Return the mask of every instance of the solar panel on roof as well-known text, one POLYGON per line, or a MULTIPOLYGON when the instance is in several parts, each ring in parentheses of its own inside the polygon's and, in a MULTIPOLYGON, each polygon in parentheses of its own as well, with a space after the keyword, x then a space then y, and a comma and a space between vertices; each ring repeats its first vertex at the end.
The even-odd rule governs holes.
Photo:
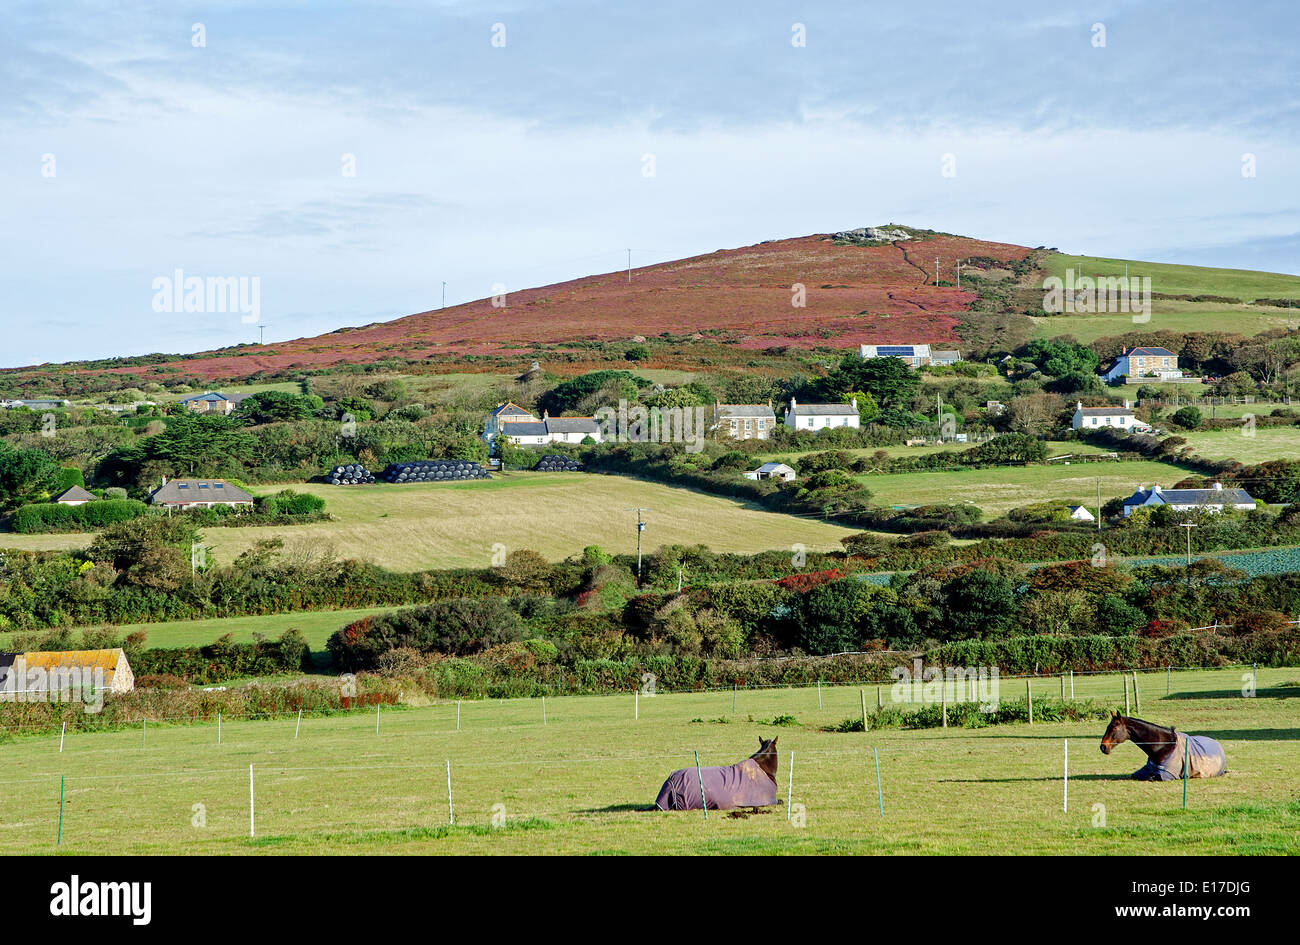
POLYGON ((878 355, 887 357, 891 356, 904 357, 910 357, 914 356, 914 346, 908 346, 892 345, 890 346, 878 346, 877 351, 878 355))

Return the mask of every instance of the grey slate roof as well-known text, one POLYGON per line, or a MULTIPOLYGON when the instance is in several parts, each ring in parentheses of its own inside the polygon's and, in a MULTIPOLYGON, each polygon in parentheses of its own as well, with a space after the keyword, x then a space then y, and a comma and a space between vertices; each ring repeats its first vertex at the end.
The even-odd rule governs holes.
MULTIPOLYGON (((1165 503, 1175 505, 1219 505, 1254 504, 1256 500, 1251 497, 1246 490, 1238 488, 1229 488, 1217 489, 1162 489, 1159 494, 1165 503)), ((1124 501, 1124 505, 1140 505, 1150 498, 1153 490, 1138 489, 1133 495, 1124 501)))
POLYGON ((1133 412, 1131 408, 1115 407, 1085 407, 1079 408, 1084 416, 1115 416, 1119 415, 1132 416, 1133 412))
POLYGON ((1119 357, 1125 357, 1135 355, 1140 357, 1145 356, 1176 357, 1175 353, 1163 347, 1150 347, 1141 346, 1130 349, 1119 357))
POLYGON ((529 411, 511 402, 507 402, 500 405, 492 411, 492 417, 508 416, 522 416, 532 418, 533 414, 529 411))
POLYGON ((197 502, 212 502, 219 503, 242 502, 253 503, 254 497, 246 491, 221 480, 201 479, 176 479, 168 482, 152 493, 149 501, 153 504, 185 504, 197 502))
POLYGON ((549 417, 542 422, 550 433, 597 433, 600 429, 598 422, 592 417, 549 417))
POLYGON ((718 416, 724 418, 754 418, 775 420, 774 409, 768 404, 720 404, 715 408, 718 416))
POLYGON ((506 436, 544 436, 548 434, 546 422, 540 421, 512 422, 508 421, 502 424, 501 433, 506 436))
POLYGON ((75 485, 54 498, 53 502, 68 501, 92 501, 98 498, 81 487, 75 485))
POLYGON ((179 402, 183 404, 193 402, 207 401, 208 402, 224 402, 229 401, 234 402, 232 398, 227 397, 217 392, 208 392, 201 395, 196 395, 184 398, 179 402))
POLYGON ((850 404, 796 404, 792 411, 792 415, 797 416, 859 416, 859 411, 850 404))
POLYGON ((777 462, 768 462, 761 465, 756 471, 764 473, 783 472, 796 472, 793 468, 783 463, 777 462))

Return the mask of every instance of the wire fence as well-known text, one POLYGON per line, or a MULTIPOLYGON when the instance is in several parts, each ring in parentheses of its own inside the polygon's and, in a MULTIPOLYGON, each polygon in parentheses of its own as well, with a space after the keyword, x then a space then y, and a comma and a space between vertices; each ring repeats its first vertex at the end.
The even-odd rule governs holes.
MULTIPOLYGON (((1238 663, 1209 667, 1172 664, 1155 668, 1127 669, 1066 670, 1048 673, 1003 673, 995 667, 969 667, 937 663, 923 663, 907 651, 846 651, 825 657, 896 656, 899 664, 890 680, 825 680, 734 683, 730 685, 698 686, 674 690, 661 687, 654 679, 639 686, 608 692, 583 693, 557 689, 548 695, 498 697, 420 698, 421 708, 458 707, 486 704, 541 704, 544 715, 546 699, 598 699, 611 700, 732 693, 734 699, 745 692, 863 690, 893 693, 890 703, 960 702, 971 685, 1026 681, 1034 698, 1042 699, 1042 686, 1059 683, 1062 696, 1067 701, 1081 701, 1086 698, 1109 700, 1117 690, 1124 701, 1128 680, 1135 676, 1164 678, 1166 695, 1171 695, 1172 673, 1220 673, 1246 670, 1237 686, 1245 692, 1247 679, 1254 685, 1259 664, 1238 663), (1116 681, 1109 690, 1089 686, 1089 693, 1075 694, 1075 681, 1115 677, 1116 681), (929 687, 933 695, 917 699, 916 692, 929 687), (1037 693, 1033 688, 1034 682, 1041 684, 1037 693)), ((349 707, 326 706, 292 711, 256 711, 227 716, 213 707, 175 715, 141 712, 88 730, 92 732, 117 731, 150 724, 228 725, 243 722, 262 722, 369 714, 372 706, 379 717, 384 709, 401 714, 412 709, 397 697, 386 693, 384 699, 349 707)), ((10 720, 0 725, 0 733, 59 733, 61 728, 44 720, 32 722, 10 720)), ((1178 682, 1181 697, 1189 697, 1185 679, 1178 682)), ((33 695, 49 695, 49 690, 22 690, 33 695)), ((770 661, 797 660, 793 657, 773 657, 770 661)), ((78 705, 76 698, 65 700, 66 704, 78 705)), ((48 700, 36 699, 29 702, 42 705, 48 700)), ((1056 686, 1047 686, 1049 697, 1056 686)))

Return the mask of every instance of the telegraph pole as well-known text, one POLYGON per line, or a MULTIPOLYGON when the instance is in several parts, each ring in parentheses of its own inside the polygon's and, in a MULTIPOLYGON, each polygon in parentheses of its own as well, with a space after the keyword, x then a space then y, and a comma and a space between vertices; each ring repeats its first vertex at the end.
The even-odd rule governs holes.
POLYGON ((653 511, 648 508, 628 508, 623 511, 635 511, 638 517, 637 526, 637 566, 636 577, 638 589, 641 585, 642 557, 642 533, 644 532, 646 525, 642 518, 642 513, 653 511))
POLYGON ((1097 528, 1100 533, 1102 527, 1102 512, 1101 489, 1101 481, 1099 476, 1097 482, 1097 528))
POLYGON ((445 309, 446 282, 443 280, 441 284, 442 288, 442 296, 441 307, 445 309))
POLYGON ((627 249, 628 261, 628 282, 631 283, 632 279, 632 266, 631 255, 632 251, 630 247, 627 249))
MULTIPOLYGON (((1196 523, 1180 523, 1180 527, 1187 529, 1186 533, 1187 539, 1186 566, 1190 567, 1191 560, 1190 555, 1190 542, 1191 528, 1198 527, 1196 523)), ((1190 583, 1190 575, 1187 576, 1188 583, 1190 583)))

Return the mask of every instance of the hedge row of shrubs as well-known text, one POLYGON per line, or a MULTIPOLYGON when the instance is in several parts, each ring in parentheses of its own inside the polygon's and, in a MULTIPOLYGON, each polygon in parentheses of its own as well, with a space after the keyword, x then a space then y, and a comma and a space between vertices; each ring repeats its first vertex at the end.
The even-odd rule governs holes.
POLYGON ((1042 635, 995 640, 967 640, 944 644, 926 654, 927 660, 947 665, 976 666, 998 666, 1002 671, 1013 674, 1040 672, 1057 673, 1067 670, 1161 669, 1169 666, 1206 667, 1255 663, 1276 666, 1300 666, 1300 627, 1273 633, 1260 632, 1238 637, 1185 633, 1159 638, 1132 636, 1087 636, 1059 637, 1042 635))
POLYGON ((142 649, 127 653, 136 677, 143 675, 174 676, 191 683, 208 684, 241 677, 264 676, 309 671, 312 667, 310 647, 298 629, 288 629, 275 641, 262 640, 250 643, 235 643, 228 634, 209 645, 194 647, 142 649))
POLYGON ((12 531, 24 534, 55 532, 74 532, 95 530, 108 525, 140 517, 148 512, 148 506, 140 501, 128 499, 104 499, 77 505, 53 503, 41 503, 22 506, 13 513, 9 523, 12 531))

